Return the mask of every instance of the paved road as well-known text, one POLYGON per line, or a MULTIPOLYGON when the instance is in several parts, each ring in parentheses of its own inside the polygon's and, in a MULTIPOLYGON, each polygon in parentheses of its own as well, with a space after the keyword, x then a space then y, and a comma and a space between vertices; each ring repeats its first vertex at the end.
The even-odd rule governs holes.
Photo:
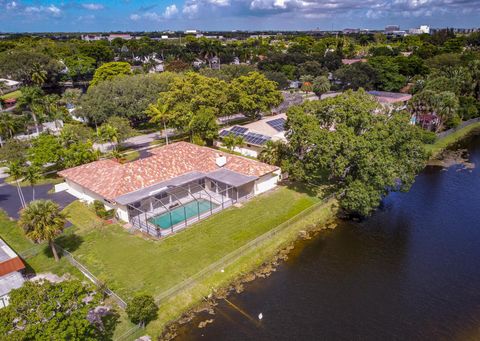
MULTIPOLYGON (((16 219, 18 218, 18 213, 21 208, 21 204, 16 187, 5 183, 3 178, 0 178, 0 208, 6 211, 9 216, 16 219)), ((63 208, 77 199, 65 191, 57 193, 49 194, 48 192, 54 185, 40 185, 35 187, 35 199, 49 199, 58 203, 63 208)), ((27 203, 32 200, 32 187, 22 187, 24 196, 27 203)))

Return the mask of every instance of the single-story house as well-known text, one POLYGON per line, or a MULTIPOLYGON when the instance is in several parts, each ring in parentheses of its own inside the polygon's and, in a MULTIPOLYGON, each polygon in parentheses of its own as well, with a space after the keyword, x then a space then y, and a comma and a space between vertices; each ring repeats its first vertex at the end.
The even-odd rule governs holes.
POLYGON ((345 65, 350 65, 356 63, 363 63, 367 62, 367 59, 361 58, 357 58, 353 59, 342 59, 342 64, 345 65))
POLYGON ((406 110, 408 101, 412 98, 412 95, 407 93, 401 93, 381 91, 368 91, 369 94, 374 96, 381 105, 390 110, 406 110))
MULTIPOLYGON (((268 141, 280 141, 287 142, 285 135, 285 125, 287 118, 286 114, 282 113, 274 116, 270 116, 254 122, 243 125, 237 125, 227 128, 221 130, 219 134, 220 138, 223 138, 230 135, 240 136, 244 139, 244 144, 240 146, 235 146, 234 151, 238 152, 246 156, 255 157, 262 151, 268 141)), ((223 147, 222 139, 218 143, 218 145, 223 147)))
POLYGON ((19 89, 22 83, 17 81, 11 80, 10 79, 0 78, 0 83, 4 83, 3 84, 2 90, 4 94, 9 93, 15 91, 19 89))
POLYGON ((9 302, 9 294, 11 290, 16 289, 22 286, 25 280, 22 273, 25 268, 25 266, 23 262, 13 250, 0 238, 0 308, 8 306, 9 302))
POLYGON ((110 159, 97 161, 61 171, 59 175, 65 179, 67 191, 81 200, 90 203, 96 200, 101 201, 107 209, 115 209, 117 218, 131 224, 133 228, 157 237, 168 235, 227 207, 274 188, 280 179, 281 170, 277 167, 239 156, 222 153, 217 150, 184 142, 179 142, 149 150, 152 156, 123 164, 110 159))

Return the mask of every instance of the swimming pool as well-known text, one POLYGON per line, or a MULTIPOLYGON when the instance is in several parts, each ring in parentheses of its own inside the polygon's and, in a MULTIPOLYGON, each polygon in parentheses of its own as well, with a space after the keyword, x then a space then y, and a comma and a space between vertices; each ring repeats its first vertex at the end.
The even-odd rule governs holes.
POLYGON ((167 229, 173 226, 190 218, 214 209, 219 206, 218 205, 202 198, 197 201, 193 201, 173 209, 169 212, 164 213, 160 215, 149 219, 150 223, 154 224, 162 229, 167 229))

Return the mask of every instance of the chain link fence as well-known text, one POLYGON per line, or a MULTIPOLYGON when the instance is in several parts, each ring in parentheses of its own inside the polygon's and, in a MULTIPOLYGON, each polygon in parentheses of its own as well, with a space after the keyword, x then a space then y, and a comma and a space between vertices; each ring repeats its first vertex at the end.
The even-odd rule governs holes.
POLYGON ((439 138, 443 138, 450 135, 455 132, 470 125, 475 123, 480 122, 480 117, 476 118, 474 118, 466 121, 462 123, 458 126, 437 134, 438 139, 439 138))
POLYGON ((286 228, 299 221, 313 212, 328 205, 335 195, 331 195, 323 200, 311 206, 267 232, 252 240, 223 257, 217 261, 211 264, 192 276, 156 296, 155 299, 159 304, 173 297, 182 291, 192 286, 201 280, 226 267, 232 264, 243 256, 254 250, 261 244, 286 229, 286 228))

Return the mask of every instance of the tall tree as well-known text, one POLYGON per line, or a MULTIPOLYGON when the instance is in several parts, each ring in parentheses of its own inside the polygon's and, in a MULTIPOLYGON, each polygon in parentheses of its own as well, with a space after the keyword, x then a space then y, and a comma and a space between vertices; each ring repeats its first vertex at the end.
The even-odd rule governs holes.
POLYGON ((54 242, 55 238, 62 233, 66 222, 66 215, 62 213, 58 204, 50 200, 37 200, 29 203, 25 208, 21 210, 18 224, 24 231, 27 237, 35 242, 47 241, 51 248, 53 254, 56 261, 59 261, 59 257, 54 242))
POLYGON ((286 169, 292 177, 313 184, 332 184, 338 187, 343 194, 340 199, 340 204, 349 214, 369 215, 379 204, 381 199, 391 191, 404 190, 408 189, 418 171, 423 168, 426 158, 421 139, 423 131, 419 128, 409 124, 409 115, 405 113, 382 114, 378 102, 362 90, 355 92, 349 91, 336 97, 318 101, 312 101, 288 110, 287 135, 292 151, 286 169))
POLYGON ((26 202, 20 185, 20 179, 22 178, 24 170, 23 169, 23 165, 18 161, 13 161, 8 164, 7 174, 8 174, 15 180, 17 188, 17 192, 19 196, 20 201, 23 208, 26 206, 26 202))
POLYGON ((42 65, 38 63, 34 63, 32 66, 31 75, 31 79, 34 84, 40 87, 42 87, 46 81, 48 73, 47 72, 42 66, 42 65))
POLYGON ((34 164, 32 164, 25 169, 24 176, 24 180, 26 181, 30 184, 32 191, 32 200, 35 200, 35 186, 41 178, 42 176, 42 168, 34 164))
POLYGON ((261 112, 265 112, 278 105, 282 102, 282 95, 277 89, 276 83, 269 80, 263 75, 257 72, 252 72, 246 76, 242 76, 233 80, 232 84, 239 92, 240 97, 239 100, 239 105, 240 109, 246 116, 253 117, 258 116, 261 112))
POLYGON ((168 104, 164 103, 160 99, 154 104, 150 104, 146 110, 146 114, 152 119, 149 120, 153 123, 160 123, 163 128, 165 137, 165 141, 168 146, 168 142, 169 144, 167 127, 174 117, 173 116, 169 109, 168 104))
POLYGON ((92 80, 90 83, 90 87, 93 87, 102 82, 106 80, 110 80, 116 77, 128 75, 131 75, 132 73, 130 64, 126 62, 109 62, 111 63, 106 63, 99 67, 95 72, 92 80))

